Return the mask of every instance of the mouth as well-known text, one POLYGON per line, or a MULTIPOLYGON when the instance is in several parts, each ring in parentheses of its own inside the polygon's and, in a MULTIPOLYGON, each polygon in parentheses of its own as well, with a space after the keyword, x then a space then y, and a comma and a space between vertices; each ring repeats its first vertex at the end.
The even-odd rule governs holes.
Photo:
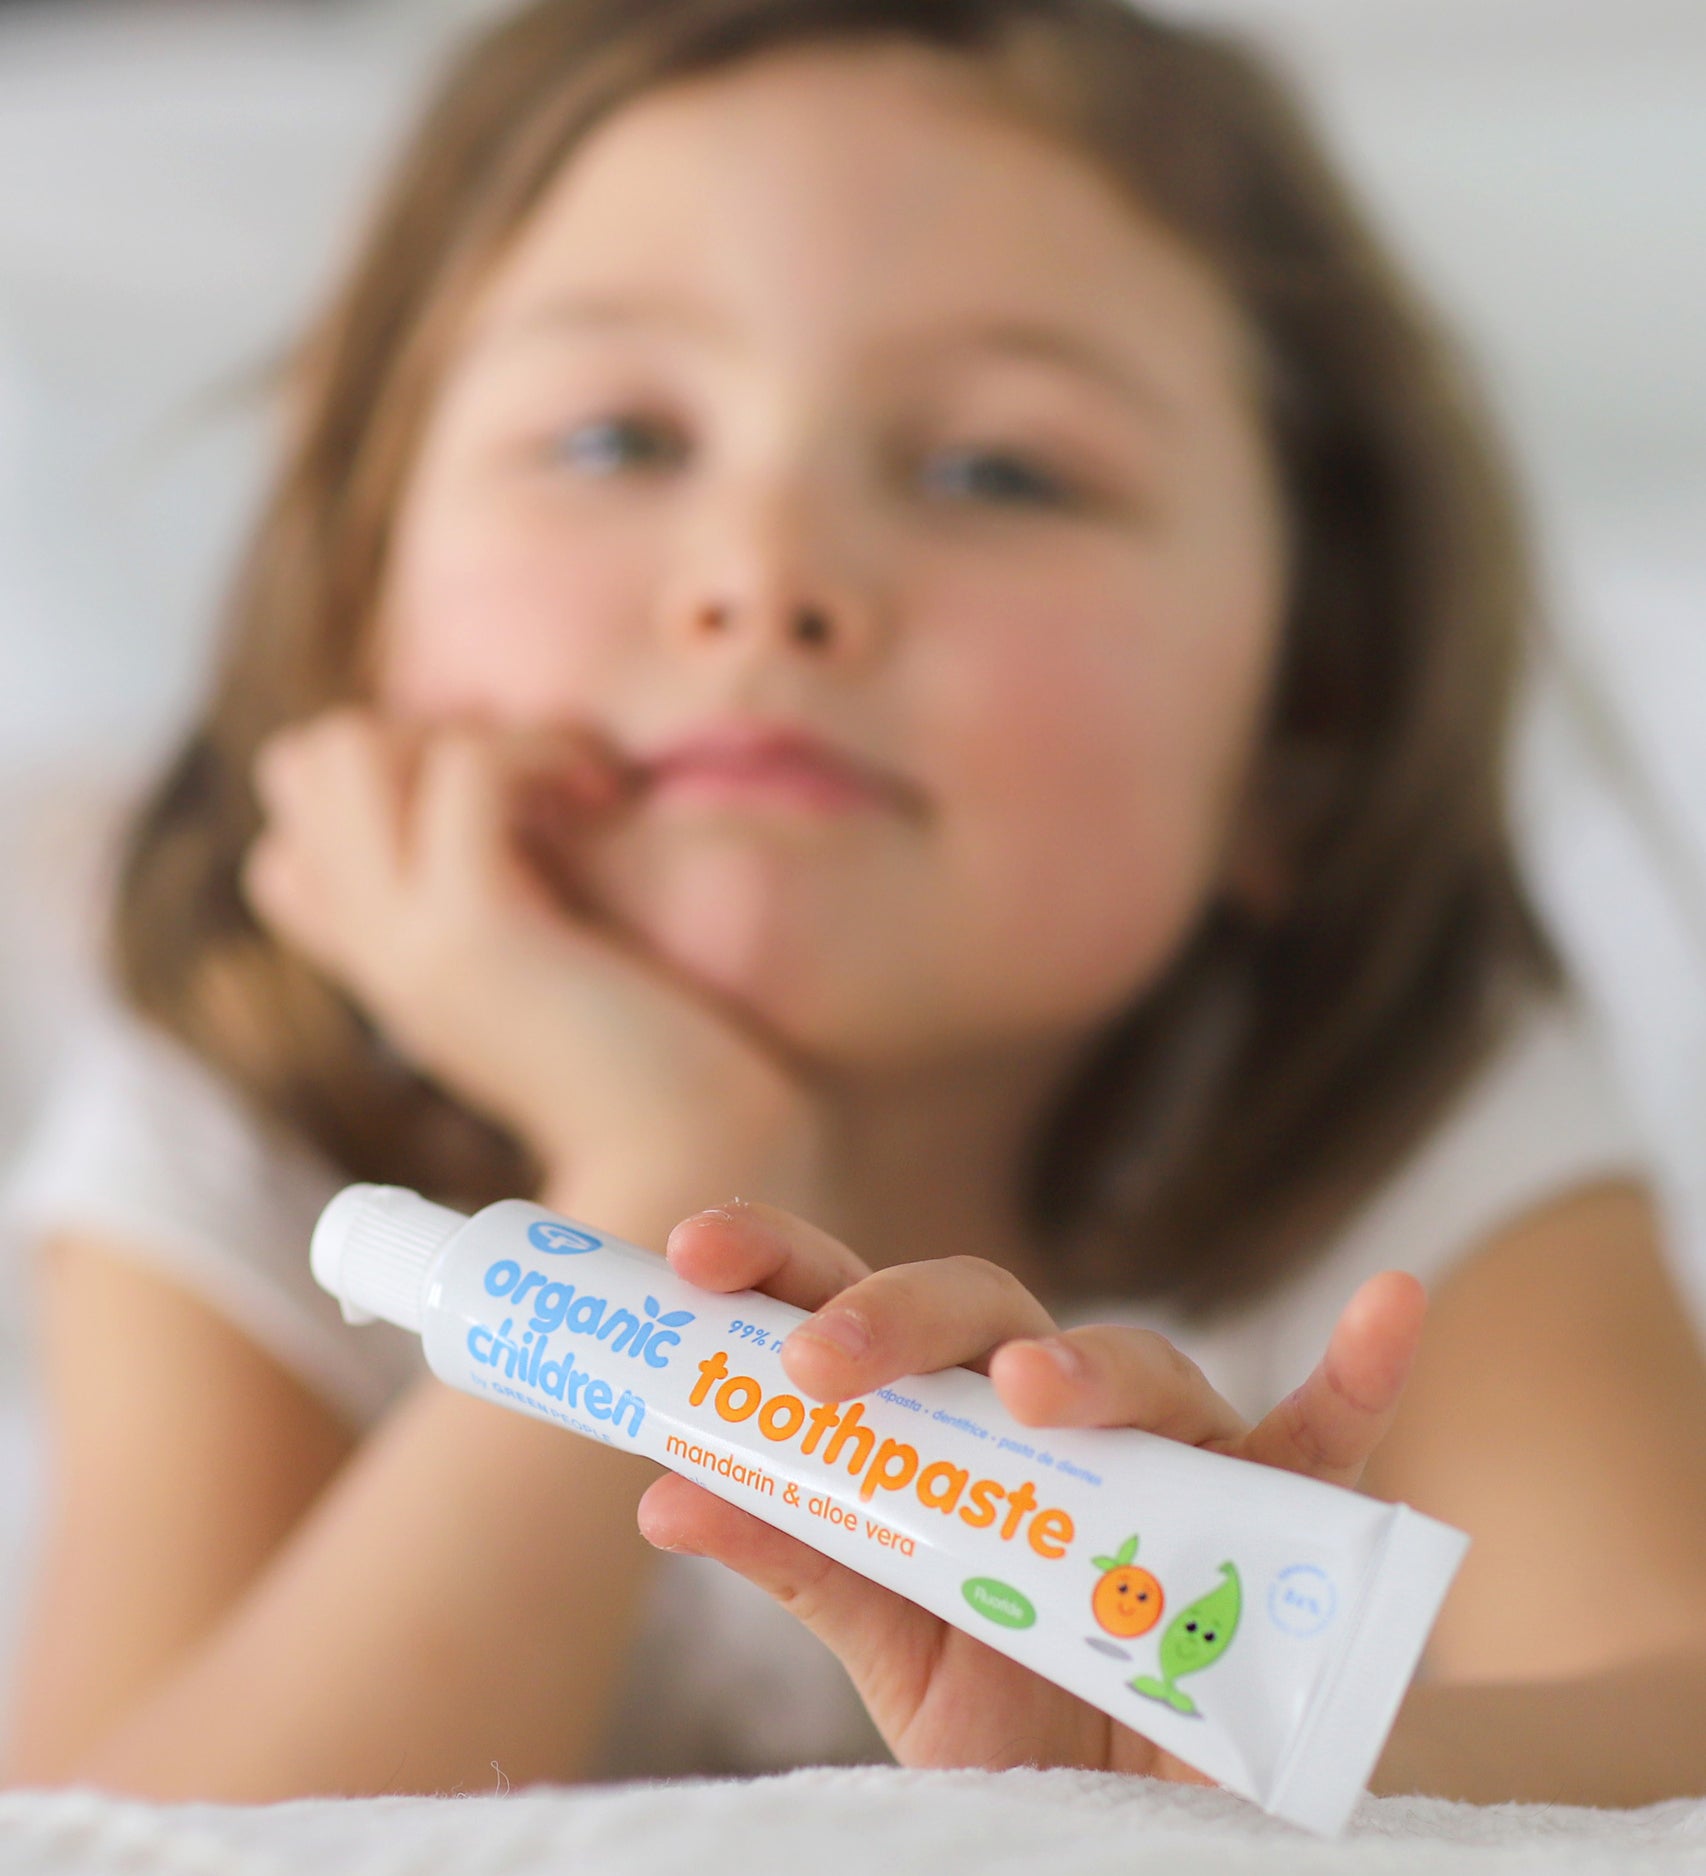
POLYGON ((916 792, 890 772, 792 727, 741 722, 708 725, 641 759, 645 794, 660 801, 744 806, 807 815, 846 815, 874 809, 916 808, 916 792))

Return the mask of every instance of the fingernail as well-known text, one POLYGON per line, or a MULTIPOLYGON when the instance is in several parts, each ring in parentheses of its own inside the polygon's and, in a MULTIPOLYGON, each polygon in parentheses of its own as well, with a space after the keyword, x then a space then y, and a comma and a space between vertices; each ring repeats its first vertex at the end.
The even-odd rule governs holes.
POLYGON ((683 1543, 680 1539, 654 1534, 658 1519, 649 1502, 655 1486, 663 1481, 656 1481, 641 1497, 636 1508, 636 1524, 640 1534, 649 1545, 658 1550, 691 1554, 697 1554, 690 1544, 683 1543))
POLYGON ((704 1556, 704 1551, 680 1540, 668 1541, 652 1536, 642 1528, 641 1533, 642 1537, 653 1549, 669 1554, 692 1556, 704 1556))
POLYGON ((705 1220, 717 1220, 725 1222, 733 1222, 725 1211, 713 1209, 705 1209, 688 1215, 679 1220, 670 1230, 666 1238, 665 1249, 666 1256, 673 1250, 677 1237, 684 1231, 705 1220))
POLYGON ((703 1208, 680 1219, 671 1229, 669 1236, 670 1242, 682 1230, 705 1221, 713 1221, 732 1224, 738 1222, 730 1211, 723 1208, 703 1208))
POLYGON ((872 1340, 870 1328, 861 1316, 848 1309, 834 1309, 810 1318, 795 1331, 824 1341, 850 1357, 857 1357, 867 1350, 872 1340))
POLYGON ((1064 1338, 1039 1338, 1030 1344, 1047 1355, 1065 1377, 1072 1380, 1081 1379, 1085 1372, 1085 1365, 1082 1355, 1075 1346, 1064 1338))

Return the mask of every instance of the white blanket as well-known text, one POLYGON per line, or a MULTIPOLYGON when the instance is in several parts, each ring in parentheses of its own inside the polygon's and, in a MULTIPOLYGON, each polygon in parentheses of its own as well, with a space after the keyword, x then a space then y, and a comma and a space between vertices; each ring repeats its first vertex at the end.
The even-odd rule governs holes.
POLYGON ((1364 1799, 1348 1835, 1331 1844, 1306 1837, 1217 1790, 1076 1772, 932 1773, 866 1768, 806 1771, 770 1779, 570 1790, 541 1787, 510 1795, 305 1801, 264 1807, 154 1806, 78 1792, 0 1795, 0 1867, 11 1876, 82 1876, 83 1872, 147 1871, 152 1876, 277 1876, 312 1869, 317 1876, 415 1876, 438 1870, 464 1876, 815 1876, 1031 1876, 1317 1876, 1354 1871, 1359 1876, 1587 1876, 1639 1876, 1706 1871, 1706 1802, 1678 1801, 1628 1813, 1541 1806, 1475 1807, 1421 1799, 1364 1799))

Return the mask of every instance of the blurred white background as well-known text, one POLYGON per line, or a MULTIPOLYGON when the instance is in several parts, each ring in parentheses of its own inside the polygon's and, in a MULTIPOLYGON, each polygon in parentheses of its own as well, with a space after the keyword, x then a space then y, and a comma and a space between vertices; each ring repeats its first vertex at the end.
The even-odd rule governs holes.
MULTIPOLYGON (((447 41, 501 0, 10 0, 0 17, 0 874, 0 1161, 24 1126, 73 998, 103 803, 162 750, 194 698, 220 593, 266 458, 266 409, 254 387, 349 250, 378 169, 447 41)), ((1706 1050, 1706 0, 1171 0, 1170 11, 1243 23, 1275 46, 1322 111, 1330 136, 1401 252, 1465 335, 1508 422, 1534 498, 1576 712, 1539 711, 1522 790, 1529 856, 1539 888, 1608 1028, 1632 1094, 1666 1167, 1681 1266, 1706 1303, 1706 1050)), ((0 1339, 20 1317, 0 1288, 0 1339)))

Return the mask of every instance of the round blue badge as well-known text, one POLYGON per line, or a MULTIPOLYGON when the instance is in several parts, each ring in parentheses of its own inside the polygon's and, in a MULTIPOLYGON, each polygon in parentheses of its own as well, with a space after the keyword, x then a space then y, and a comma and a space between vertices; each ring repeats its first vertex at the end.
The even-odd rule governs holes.
POLYGON ((1324 1571, 1313 1565, 1297 1564, 1282 1569, 1270 1587, 1267 1608, 1274 1625, 1284 1633, 1299 1638, 1309 1638, 1321 1633, 1333 1621, 1337 1605, 1337 1595, 1333 1582, 1324 1571))

